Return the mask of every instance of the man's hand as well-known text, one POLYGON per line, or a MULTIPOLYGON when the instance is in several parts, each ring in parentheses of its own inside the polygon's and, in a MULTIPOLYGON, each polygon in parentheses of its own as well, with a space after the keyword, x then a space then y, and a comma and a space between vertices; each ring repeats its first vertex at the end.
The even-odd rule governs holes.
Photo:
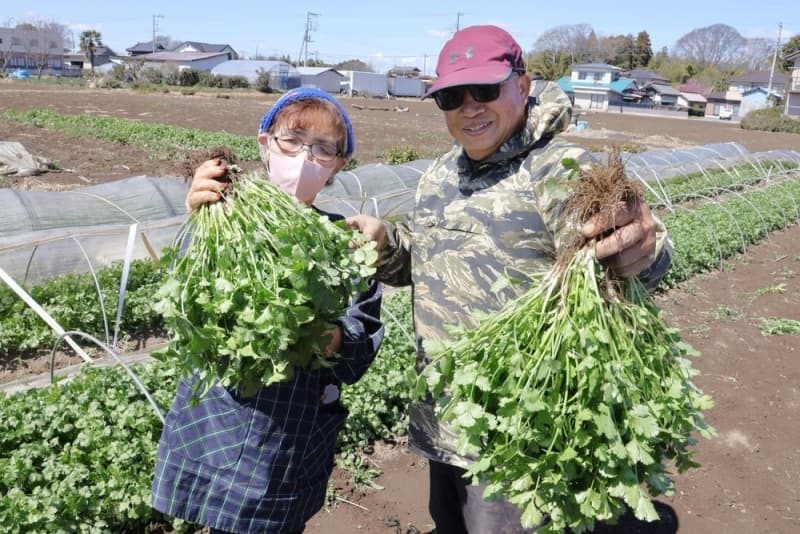
POLYGON ((596 259, 622 277, 633 277, 648 268, 655 259, 656 243, 656 225, 649 208, 645 202, 641 200, 633 204, 619 204, 610 220, 603 220, 596 216, 588 220, 581 229, 582 236, 589 238, 600 236, 611 230, 610 234, 598 241, 595 246, 596 259))
POLYGON ((230 184, 224 180, 227 175, 228 167, 225 161, 219 158, 204 161, 195 171, 194 176, 185 202, 188 213, 193 212, 203 204, 219 201, 222 197, 222 193, 230 184))
POLYGON ((386 230, 383 221, 377 218, 367 215, 360 214, 346 218, 346 226, 350 229, 356 229, 366 237, 368 241, 376 241, 376 250, 382 250, 386 243, 386 230))

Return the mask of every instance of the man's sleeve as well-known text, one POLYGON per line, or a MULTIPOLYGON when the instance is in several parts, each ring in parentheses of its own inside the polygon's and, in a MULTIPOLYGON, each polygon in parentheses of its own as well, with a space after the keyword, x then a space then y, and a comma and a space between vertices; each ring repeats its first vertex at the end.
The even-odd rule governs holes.
POLYGON ((377 271, 375 275, 376 279, 388 285, 395 287, 407 286, 411 284, 411 230, 407 222, 394 224, 384 221, 386 236, 386 244, 380 252, 376 265, 377 271))
POLYGON ((342 346, 337 357, 333 361, 332 372, 337 379, 346 384, 353 384, 361 378, 375 358, 384 336, 384 326, 380 319, 380 312, 382 297, 382 288, 379 282, 373 281, 368 290, 357 295, 353 300, 343 316, 337 319, 336 323, 342 330, 342 346))

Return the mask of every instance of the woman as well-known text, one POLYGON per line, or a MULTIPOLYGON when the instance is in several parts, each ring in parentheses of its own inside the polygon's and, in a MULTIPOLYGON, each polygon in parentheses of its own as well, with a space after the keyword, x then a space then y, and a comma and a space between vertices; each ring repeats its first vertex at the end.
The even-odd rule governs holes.
MULTIPOLYGON (((295 369, 293 379, 263 387, 254 395, 246 398, 234 389, 215 386, 194 405, 190 404, 194 379, 183 379, 166 419, 158 449, 156 469, 152 490, 152 506, 162 513, 209 527, 212 533, 301 533, 308 519, 323 506, 328 482, 333 467, 336 439, 348 413, 338 400, 341 383, 353 384, 363 375, 374 358, 384 334, 379 317, 382 290, 374 281, 366 292, 353 298, 345 314, 330 331, 326 354, 335 356, 330 367, 315 369, 295 369)), ((346 164, 354 149, 352 125, 342 106, 327 93, 311 88, 301 88, 283 95, 262 119, 257 137, 269 180, 310 207, 325 183, 346 164)), ((197 169, 186 201, 190 210, 220 199, 227 167, 223 160, 207 160, 197 169)), ((341 215, 327 214, 333 219, 341 219, 341 215)))

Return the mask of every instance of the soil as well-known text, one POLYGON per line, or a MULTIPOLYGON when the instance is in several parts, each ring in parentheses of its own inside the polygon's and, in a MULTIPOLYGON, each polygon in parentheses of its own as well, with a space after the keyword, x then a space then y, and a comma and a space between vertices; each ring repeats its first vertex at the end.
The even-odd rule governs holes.
MULTIPOLYGON (((800 320, 800 226, 773 233, 769 239, 728 262, 723 269, 696 277, 679 288, 656 295, 667 321, 681 330, 683 338, 703 354, 693 363, 701 373, 695 383, 714 398, 715 407, 707 413, 707 421, 716 428, 719 438, 699 441, 696 450, 700 467, 675 476, 676 495, 657 499, 662 522, 643 525, 627 517, 617 529, 599 528, 601 532, 748 532, 791 533, 800 531, 800 334, 766 335, 761 328, 762 319, 772 317, 800 320)), ((276 97, 257 93, 139 94, 123 90, 79 90, 0 80, 0 110, 46 108, 65 114, 88 113, 254 135, 260 117, 276 97)), ((377 444, 368 461, 382 473, 375 482, 385 489, 360 488, 337 469, 333 479, 336 490, 333 504, 310 520, 307 530, 310 534, 429 532, 434 527, 427 511, 427 464, 403 443, 377 444)), ((58 162, 63 171, 9 180, 14 187, 45 190, 66 189, 139 175, 181 176, 181 163, 155 159, 144 150, 15 124, 0 116, 0 140, 20 141, 32 154, 58 162)), ((675 148, 735 140, 751 152, 779 149, 800 150, 799 135, 746 131, 727 121, 644 117, 611 112, 581 115, 590 126, 584 133, 567 136, 576 143, 594 151, 617 143, 646 148, 675 148)), ((432 157, 449 147, 450 137, 432 101, 341 99, 354 120, 357 142, 356 157, 361 164, 381 161, 391 147, 411 146, 424 157, 432 157)), ((33 362, 4 376, 3 381, 49 367, 49 361, 33 362)), ((57 366, 73 361, 66 357, 57 366)))

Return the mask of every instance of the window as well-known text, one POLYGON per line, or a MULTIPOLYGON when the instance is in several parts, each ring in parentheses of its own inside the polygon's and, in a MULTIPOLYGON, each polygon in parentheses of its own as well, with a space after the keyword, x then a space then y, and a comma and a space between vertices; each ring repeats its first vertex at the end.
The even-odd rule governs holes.
POLYGON ((578 75, 578 79, 580 80, 584 80, 587 79, 587 72, 583 71, 579 71, 578 75))
POLYGON ((48 45, 50 49, 54 49, 57 48, 57 44, 56 42, 51 40, 48 45))
POLYGON ((12 46, 21 46, 21 39, 17 37, 12 37, 12 46))
POLYGON ((33 48, 35 48, 39 46, 39 42, 38 39, 31 39, 29 42, 30 46, 33 48))

